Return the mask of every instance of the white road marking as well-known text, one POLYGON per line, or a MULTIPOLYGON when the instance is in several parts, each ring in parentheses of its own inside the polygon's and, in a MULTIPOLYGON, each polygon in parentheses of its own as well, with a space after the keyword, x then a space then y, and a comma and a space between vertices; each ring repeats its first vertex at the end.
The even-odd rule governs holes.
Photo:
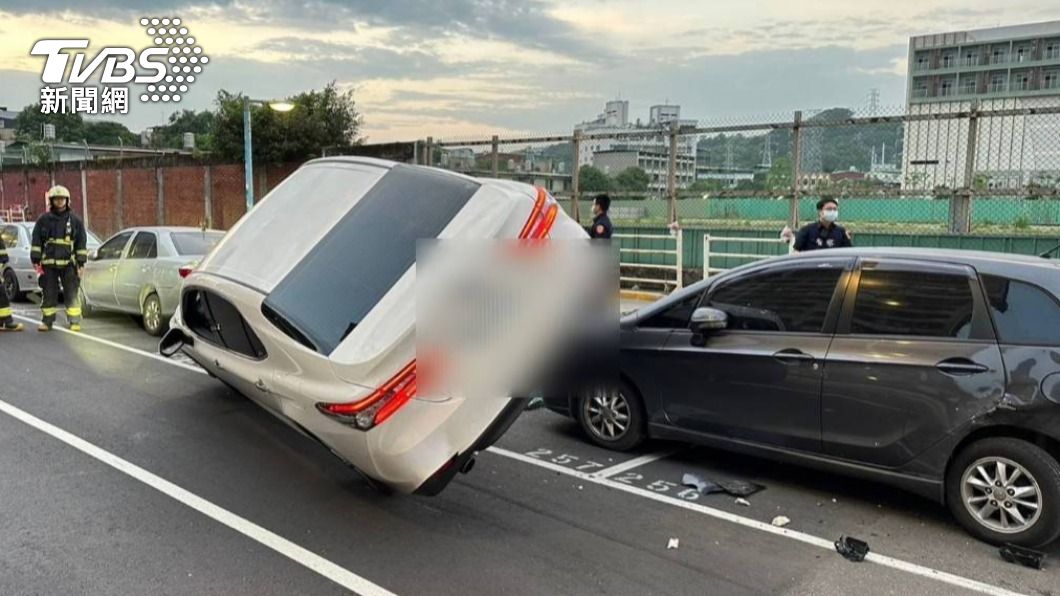
POLYGON ((678 453, 680 449, 675 448, 673 449, 663 450, 641 456, 596 472, 590 475, 600 478, 609 478, 620 473, 651 463, 678 453))
MULTIPOLYGON (((717 509, 669 497, 594 474, 581 472, 555 463, 544 461, 494 446, 486 450, 497 455, 577 478, 581 480, 695 512, 750 528, 785 537, 834 552, 834 543, 830 540, 799 531, 774 526, 770 524, 717 509)), ((888 556, 870 552, 865 560, 891 568, 993 596, 1026 596, 1020 593, 982 582, 888 556)), ((187 366, 148 352, 128 347, 80 333, 70 333, 74 336, 99 342, 125 351, 149 357, 171 365, 205 374, 200 368, 187 366)), ((0 411, 5 411, 6 404, 0 400, 0 411)), ((631 463, 627 462, 603 471, 608 473, 616 467, 631 463)), ((613 475, 623 471, 619 470, 608 474, 613 475)), ((251 522, 237 518, 252 526, 251 522)))
MULTIPOLYGON (((52 332, 61 332, 69 334, 73 336, 86 339, 106 345, 113 348, 144 356, 198 373, 203 374, 207 374, 205 370, 196 365, 169 359, 164 357, 159 354, 155 354, 134 348, 128 347, 112 341, 86 334, 84 331, 78 333, 72 332, 58 325, 53 327, 52 332)), ((41 325, 40 320, 14 314, 14 318, 36 325, 41 325)))
POLYGON ((159 491, 169 497, 244 535, 341 586, 363 596, 392 596, 393 593, 346 569, 252 522, 206 500, 130 462, 1 400, 0 411, 18 420, 159 491))
MULTIPOLYGON (((486 450, 497 455, 577 478, 581 480, 610 488, 740 525, 746 527, 795 540, 831 551, 835 550, 833 541, 806 533, 781 527, 699 504, 665 496, 651 491, 601 477, 597 474, 584 473, 564 466, 541 460, 494 446, 486 450)), ((1023 596, 1019 593, 982 582, 876 553, 870 553, 865 560, 888 567, 992 596, 1023 596)))

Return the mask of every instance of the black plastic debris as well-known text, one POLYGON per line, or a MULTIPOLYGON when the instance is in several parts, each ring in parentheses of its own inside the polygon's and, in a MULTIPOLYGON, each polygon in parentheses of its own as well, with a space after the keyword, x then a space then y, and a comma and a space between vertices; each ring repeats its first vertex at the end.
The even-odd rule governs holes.
POLYGON ((1021 565, 1035 569, 1042 569, 1046 554, 1042 552, 1011 544, 1005 544, 999 550, 1001 557, 1007 562, 1021 565))
POLYGON ((764 489, 764 486, 751 482, 739 480, 715 480, 706 479, 694 474, 687 473, 683 475, 682 482, 683 485, 695 488, 702 494, 712 494, 724 492, 736 497, 746 497, 751 495, 764 489))
POLYGON ((739 480, 721 480, 716 482, 724 491, 731 495, 739 497, 746 497, 751 495, 764 489, 764 486, 751 482, 739 480))
POLYGON ((835 547, 837 552, 847 559, 854 562, 860 562, 865 559, 870 550, 869 545, 864 541, 848 536, 841 536, 835 543, 835 547))

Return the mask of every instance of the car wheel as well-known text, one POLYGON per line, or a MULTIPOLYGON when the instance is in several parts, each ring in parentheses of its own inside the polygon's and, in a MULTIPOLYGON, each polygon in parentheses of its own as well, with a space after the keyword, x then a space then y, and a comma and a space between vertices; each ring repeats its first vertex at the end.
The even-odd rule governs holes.
POLYGON ((87 300, 84 291, 83 287, 79 287, 78 291, 79 299, 79 303, 81 307, 82 311, 82 316, 85 318, 92 316, 94 313, 94 309, 91 304, 87 300))
POLYGON ((10 302, 22 301, 24 294, 20 290, 19 282, 13 269, 7 268, 3 273, 2 284, 3 282, 3 289, 9 301, 10 302))
POLYGON ((950 467, 946 481, 946 495, 949 508, 965 529, 978 538, 993 544, 1009 543, 1036 548, 1060 537, 1060 463, 1046 451, 1026 441, 1010 438, 989 438, 974 443, 962 450, 950 467))
POLYGON ((594 443, 610 449, 622 451, 631 449, 637 445, 645 438, 646 418, 643 406, 639 398, 626 383, 620 383, 614 387, 601 386, 583 392, 577 408, 577 418, 584 431, 594 443))
POLYGON ((141 317, 143 327, 148 334, 154 336, 161 336, 166 327, 166 322, 162 314, 160 300, 156 294, 149 294, 142 304, 141 317))

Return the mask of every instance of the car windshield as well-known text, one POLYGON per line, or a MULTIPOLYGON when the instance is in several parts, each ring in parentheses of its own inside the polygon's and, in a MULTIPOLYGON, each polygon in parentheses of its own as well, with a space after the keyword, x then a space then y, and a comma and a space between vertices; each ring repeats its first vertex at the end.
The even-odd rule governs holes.
POLYGON ((417 240, 436 238, 479 188, 479 184, 470 179, 404 166, 396 166, 381 178, 339 221, 282 280, 265 300, 265 307, 305 337, 322 352, 329 355, 414 263, 417 240))
POLYGON ((178 254, 182 256, 195 255, 205 255, 224 237, 224 232, 208 231, 206 232, 175 232, 171 234, 171 239, 178 254))

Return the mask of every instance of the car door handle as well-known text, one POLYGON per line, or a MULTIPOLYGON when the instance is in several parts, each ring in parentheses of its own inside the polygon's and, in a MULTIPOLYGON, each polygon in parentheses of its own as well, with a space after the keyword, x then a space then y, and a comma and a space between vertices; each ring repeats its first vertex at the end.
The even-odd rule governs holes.
POLYGON ((815 360, 815 357, 800 350, 796 349, 784 349, 773 354, 773 358, 786 363, 791 363, 803 361, 811 362, 815 360))
POLYGON ((268 392, 268 388, 264 381, 260 379, 258 379, 255 384, 255 388, 256 388, 260 391, 264 392, 268 392))
POLYGON ((956 375, 963 375, 976 374, 989 371, 989 367, 975 362, 966 358, 951 358, 941 361, 936 364, 936 368, 945 374, 956 375))

